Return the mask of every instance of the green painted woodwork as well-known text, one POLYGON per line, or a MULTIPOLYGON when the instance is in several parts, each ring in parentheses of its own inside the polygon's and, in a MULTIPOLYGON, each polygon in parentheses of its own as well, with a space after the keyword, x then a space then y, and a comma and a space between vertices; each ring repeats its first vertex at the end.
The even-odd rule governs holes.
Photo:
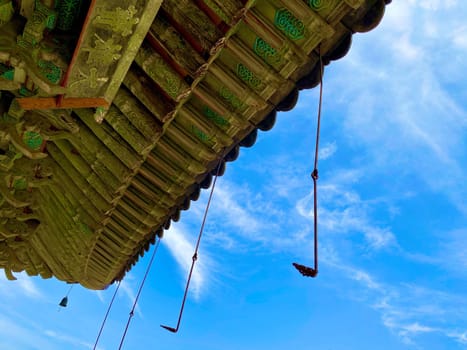
MULTIPOLYGON (((123 81, 125 87, 122 87, 121 90, 125 90, 134 95, 138 95, 139 101, 146 109, 146 113, 150 112, 151 117, 157 122, 163 123, 167 115, 171 112, 173 107, 159 92, 155 90, 150 82, 150 79, 141 79, 140 75, 136 71, 130 70, 125 77, 124 82, 123 81)), ((116 101, 115 97, 114 101, 116 101)))
POLYGON ((22 85, 18 91, 19 95, 23 96, 24 97, 29 97, 35 95, 35 92, 30 90, 23 86, 22 85))
MULTIPOLYGON (((131 36, 125 40, 125 46, 122 51, 122 55, 118 62, 109 82, 106 90, 104 96, 108 101, 112 101, 117 93, 119 88, 123 81, 125 76, 129 70, 146 35, 158 12, 163 0, 146 0, 144 1, 138 1, 136 5, 140 8, 140 16, 135 24, 136 25, 132 32, 131 36)), ((134 18, 132 22, 136 22, 134 18)))
POLYGON ((135 57, 135 61, 139 64, 148 75, 151 78, 173 99, 177 99, 183 92, 187 90, 189 86, 183 80, 178 73, 169 66, 162 57, 154 52, 149 48, 143 46, 138 52, 137 56, 135 57))
POLYGON ((345 0, 345 1, 348 5, 354 9, 356 9, 365 4, 365 0, 345 0))
MULTIPOLYGON (((82 38, 82 44, 69 75, 67 97, 103 97, 109 102, 113 100, 131 65, 154 19, 163 0, 130 0, 126 2, 124 7, 120 2, 109 2, 105 0, 96 0, 94 10, 90 17, 85 34, 82 38)), ((105 117, 105 112, 100 118, 105 117)))
POLYGON ((278 28, 289 38, 296 41, 304 38, 305 32, 305 27, 304 23, 293 15, 290 11, 285 8, 282 8, 276 11, 274 22, 274 25, 278 28))
POLYGON ((329 23, 333 24, 339 21, 349 12, 349 8, 355 9, 361 6, 366 1, 364 0, 306 0, 305 1, 312 10, 316 12, 329 23))
POLYGON ((140 21, 135 15, 139 12, 134 5, 130 5, 127 9, 122 9, 121 7, 117 7, 111 10, 108 10, 104 7, 96 7, 95 16, 92 22, 96 27, 102 27, 111 30, 111 31, 124 37, 126 37, 132 34, 134 25, 135 25, 140 21))
POLYGON ((204 106, 203 111, 204 115, 209 119, 215 123, 217 125, 222 128, 226 128, 230 126, 230 124, 228 120, 227 120, 222 116, 207 106, 204 106))
POLYGON ((32 16, 27 22, 25 27, 23 31, 22 38, 27 44, 34 46, 38 44, 43 38, 43 34, 47 26, 47 15, 39 11, 35 11, 32 16))
POLYGON ((81 5, 81 0, 60 0, 58 4, 57 13, 58 11, 58 17, 57 28, 63 31, 68 31, 72 29, 77 16, 79 13, 81 5))
POLYGON ((227 25, 232 25, 235 20, 235 17, 241 12, 243 5, 240 1, 232 0, 204 0, 207 6, 209 6, 227 25))
POLYGON ((40 0, 36 0, 35 3, 35 10, 45 15, 45 25, 47 29, 54 29, 56 25, 57 19, 57 12, 44 5, 40 0))
POLYGON ((41 73, 47 80, 53 84, 58 84, 61 78, 62 74, 62 70, 53 63, 53 62, 40 59, 37 63, 41 73))
POLYGON ((41 42, 43 38, 44 32, 47 29, 51 30, 55 28, 57 19, 57 14, 54 10, 49 8, 40 2, 41 1, 36 0, 34 4, 34 9, 32 13, 29 17, 24 28, 23 33, 21 38, 18 38, 18 44, 24 46, 28 44, 35 46, 41 42))
POLYGON ((114 38, 110 38, 104 41, 96 32, 93 46, 89 47, 83 48, 83 51, 88 52, 88 57, 86 61, 87 64, 92 66, 101 67, 107 66, 118 60, 121 56, 120 52, 122 48, 122 45, 116 44, 114 42, 114 38))
POLYGON ((139 154, 145 154, 152 143, 146 139, 136 128, 132 127, 130 120, 123 115, 120 110, 113 106, 112 105, 107 113, 105 119, 120 136, 139 154))
POLYGON ((220 90, 219 89, 219 93, 223 100, 224 100, 235 110, 240 108, 244 105, 242 101, 228 88, 226 86, 222 86, 220 90))
POLYGON ((14 80, 14 69, 9 69, 11 70, 8 70, 1 74, 0 77, 5 78, 3 79, 12 80, 10 81, 14 80))
POLYGON ((90 227, 86 224, 82 222, 78 222, 77 225, 77 229, 78 227, 79 231, 87 235, 92 235, 93 233, 93 232, 90 227))
POLYGON ((215 25, 203 11, 191 0, 164 0, 161 7, 166 11, 179 23, 183 23, 184 29, 189 31, 202 47, 205 52, 209 52, 212 46, 222 35, 215 25))
POLYGON ((204 0, 204 1, 208 7, 209 6, 225 23, 230 23, 231 19, 223 9, 213 0, 204 0))
POLYGON ((329 7, 332 0, 308 0, 308 5, 313 9, 318 10, 322 10, 326 8, 327 7, 329 7))
POLYGON ((115 192, 119 187, 128 177, 128 171, 118 159, 94 136, 89 134, 89 130, 84 126, 80 124, 80 132, 72 137, 70 140, 72 146, 71 150, 79 150, 79 154, 90 166, 92 170, 96 173, 98 177, 105 180, 110 192, 115 192))
POLYGON ((133 96, 129 91, 124 88, 121 88, 114 99, 114 103, 130 122, 132 126, 136 128, 144 137, 149 142, 153 142, 158 139, 162 132, 161 126, 150 112, 136 99, 133 96))
POLYGON ((253 49, 256 54, 260 57, 268 64, 272 66, 276 66, 280 64, 282 59, 282 58, 279 52, 270 45, 263 39, 259 37, 257 37, 254 43, 253 49))
POLYGON ((43 137, 38 133, 33 131, 26 131, 23 135, 23 140, 26 145, 32 150, 39 150, 41 147, 44 141, 43 137))
POLYGON ((206 62, 201 55, 196 51, 177 29, 172 26, 168 20, 163 17, 160 17, 152 24, 150 32, 162 47, 166 48, 172 59, 176 61, 193 76, 200 66, 206 62))
POLYGON ((77 19, 81 19, 90 1, 72 0, 51 1, 25 0, 18 2, 19 12, 9 19, 12 1, 0 0, 0 90, 9 90, 0 95, 0 265, 11 280, 14 272, 22 270, 45 277, 55 276, 62 280, 81 283, 88 288, 101 289, 116 279, 122 278, 151 236, 150 232, 163 226, 187 204, 188 197, 199 189, 199 183, 218 161, 225 150, 244 139, 316 64, 316 48, 320 43, 325 53, 332 49, 374 2, 370 0, 287 1, 283 0, 240 1, 236 0, 163 0, 130 0, 122 1, 95 0, 71 66, 67 66, 74 48, 61 43, 80 33, 77 19), (41 98, 39 105, 60 101, 88 101, 94 98, 106 98, 109 107, 23 111, 17 101, 30 102, 35 99, 20 99, 26 96, 41 98), (208 17, 205 6, 218 16, 208 17), (66 38, 59 43, 57 33, 66 38), (164 9, 156 18, 160 5, 164 9))
POLYGON ((97 124, 94 119, 93 113, 88 109, 77 110, 77 114, 81 120, 103 144, 129 169, 133 170, 138 168, 141 162, 141 158, 133 151, 127 145, 123 138, 117 133, 114 130, 105 120, 101 124, 97 124))
POLYGON ((204 143, 209 144, 213 143, 212 142, 212 137, 211 137, 195 126, 193 125, 191 129, 193 133, 198 139, 204 143))
POLYGON ((13 4, 11 0, 1 0, 0 3, 0 27, 10 21, 13 17, 14 13, 14 9, 13 4))
POLYGON ((27 182, 25 178, 21 177, 19 178, 17 178, 13 181, 12 186, 15 190, 23 190, 27 189, 27 182))
POLYGON ((109 77, 102 75, 96 67, 91 67, 87 73, 78 68, 79 72, 79 78, 74 80, 73 82, 69 84, 69 88, 73 89, 75 93, 73 95, 79 96, 83 91, 95 91, 103 85, 109 81, 109 77))
POLYGON ((8 117, 8 119, 14 119, 14 122, 18 122, 21 118, 22 119, 25 113, 25 112, 19 105, 17 99, 13 99, 13 101, 11 101, 10 105, 6 114, 8 117))
POLYGON ((262 83, 260 79, 249 70, 244 64, 240 63, 238 63, 236 72, 238 77, 254 90, 258 90, 260 87, 262 83))

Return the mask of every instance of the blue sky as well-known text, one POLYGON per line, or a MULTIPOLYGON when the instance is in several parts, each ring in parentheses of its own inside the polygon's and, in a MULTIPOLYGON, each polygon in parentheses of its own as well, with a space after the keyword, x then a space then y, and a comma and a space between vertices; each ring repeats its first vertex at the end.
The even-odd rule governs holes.
MULTIPOLYGON (((464 177, 467 173, 467 71, 466 67, 467 41, 467 1, 395 0, 388 8, 381 24, 370 33, 355 35, 350 54, 326 68, 322 127, 319 190, 320 246, 320 273, 317 279, 302 278, 290 263, 295 261, 310 265, 312 261, 312 180, 313 148, 318 90, 303 91, 294 111, 280 114, 273 130, 259 135, 255 148, 242 149, 238 161, 228 164, 226 175, 218 181, 180 331, 177 336, 161 329, 160 324, 175 325, 186 279, 208 192, 165 234, 127 336, 124 349, 223 349, 317 349, 322 350, 467 349, 467 188, 464 177)), ((53 279, 46 281, 20 274, 16 283, 0 277, 0 349, 91 349, 115 287, 97 293, 75 285, 70 295, 69 306, 59 311, 57 304, 70 287, 53 279)), ((123 282, 99 345, 100 350, 117 349, 135 295, 148 261, 148 254, 123 282)))

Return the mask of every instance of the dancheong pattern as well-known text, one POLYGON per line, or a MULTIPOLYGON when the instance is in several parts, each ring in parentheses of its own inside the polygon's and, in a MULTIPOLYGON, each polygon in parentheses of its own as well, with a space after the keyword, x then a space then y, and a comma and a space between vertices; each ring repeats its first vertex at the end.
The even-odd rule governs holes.
POLYGON ((317 10, 321 10, 330 6, 330 0, 309 0, 308 3, 309 6, 313 9, 317 10))
POLYGON ((281 61, 281 57, 278 51, 272 47, 260 37, 257 37, 254 44, 254 52, 260 57, 267 63, 273 66, 274 66, 278 65, 281 61))
POLYGON ((280 9, 276 12, 274 24, 279 29, 289 38, 293 40, 298 40, 303 38, 305 31, 305 27, 302 21, 297 18, 289 11, 284 8, 280 9))
POLYGON ((257 88, 258 90, 261 84, 261 80, 254 75, 246 66, 240 63, 237 66, 237 74, 240 79, 241 79, 251 87, 256 90, 257 88))

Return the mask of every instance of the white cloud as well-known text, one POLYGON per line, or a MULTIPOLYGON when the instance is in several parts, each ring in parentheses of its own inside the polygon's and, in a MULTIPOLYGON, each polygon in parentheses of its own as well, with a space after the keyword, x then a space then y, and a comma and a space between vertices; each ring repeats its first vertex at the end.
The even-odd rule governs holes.
POLYGON ((467 50, 467 26, 465 25, 461 25, 453 30, 452 35, 452 41, 453 45, 459 49, 467 50))
POLYGON ((416 63, 425 53, 411 41, 408 34, 401 36, 398 40, 393 43, 393 47, 397 56, 401 59, 403 57, 406 61, 410 61, 416 63))
POLYGON ((325 160, 333 156, 334 154, 337 150, 337 146, 336 142, 331 142, 333 143, 327 143, 320 148, 319 153, 319 159, 321 160, 325 160))
MULTIPOLYGON (((186 233, 184 228, 179 225, 172 225, 169 231, 165 233, 163 241, 178 264, 182 271, 181 280, 185 282, 192 264, 192 259, 196 242, 194 238, 186 233)), ((196 299, 200 298, 202 291, 206 289, 206 284, 208 280, 210 273, 208 269, 209 263, 211 259, 207 253, 200 248, 197 261, 193 271, 190 290, 196 299)))
POLYGON ((37 329, 32 329, 27 326, 22 325, 14 319, 7 317, 4 315, 0 315, 0 344, 2 349, 51 349, 55 349, 50 342, 37 331, 37 329))
MULTIPOLYGON (((412 284, 396 282, 392 284, 379 281, 367 271, 340 261, 339 254, 331 248, 332 252, 332 259, 324 259, 323 263, 334 268, 334 279, 338 285, 340 291, 343 287, 346 279, 357 284, 346 288, 349 298, 368 305, 380 314, 382 324, 401 339, 404 343, 416 346, 417 340, 420 335, 428 333, 436 333, 444 337, 453 339, 458 342, 465 343, 467 333, 458 331, 458 325, 464 323, 464 316, 467 311, 467 299, 461 296, 412 284), (341 271, 339 277, 335 273, 341 271)), ((330 251, 327 246, 326 251, 330 251)))
POLYGON ((353 270, 351 275, 351 278, 361 283, 363 283, 366 288, 374 290, 380 291, 382 287, 379 283, 375 282, 374 280, 368 273, 361 270, 353 270))
POLYGON ((106 301, 104 296, 104 292, 100 290, 98 290, 95 292, 95 296, 96 294, 101 303, 106 304, 106 301))
POLYGON ((23 272, 14 275, 18 279, 14 281, 7 280, 1 273, 0 276, 0 293, 1 293, 10 297, 16 297, 19 295, 24 296, 35 299, 43 298, 43 295, 39 289, 34 282, 33 278, 23 272))
POLYGON ((428 333, 438 331, 434 328, 430 327, 422 325, 421 325, 417 322, 404 326, 403 326, 401 331, 399 332, 405 336, 408 334, 424 333, 428 333))
POLYGON ((458 332, 453 332, 448 334, 449 337, 453 338, 458 342, 462 344, 467 344, 467 331, 466 331, 462 333, 458 332))
MULTIPOLYGON (((78 347, 82 348, 93 349, 95 345, 90 343, 69 335, 65 334, 58 333, 54 331, 50 330, 45 330, 44 333, 47 337, 53 338, 61 342, 66 343, 74 347, 78 347)), ((103 350, 103 348, 97 347, 98 350, 103 350)))
POLYGON ((386 182, 393 174, 396 181, 401 177, 416 178, 429 186, 432 191, 445 195, 462 213, 467 213, 467 187, 463 186, 466 169, 462 161, 466 156, 467 111, 464 101, 467 96, 464 83, 467 79, 464 59, 467 54, 464 44, 465 20, 460 14, 466 10, 467 2, 395 2, 390 5, 380 26, 367 35, 354 38, 360 42, 353 46, 348 56, 338 64, 330 66, 327 72, 328 95, 339 106, 347 110, 345 114, 328 118, 328 122, 334 122, 347 144, 339 140, 340 149, 349 149, 354 152, 360 152, 360 162, 366 165, 367 176, 379 173, 386 182), (439 12, 455 6, 456 10, 449 13, 443 11, 444 18, 439 12), (433 174, 434 168, 443 169, 441 173, 433 174), (435 3, 439 10, 433 12, 435 3), (350 85, 347 77, 353 77, 350 85), (425 35, 429 30, 434 35, 425 35))
MULTIPOLYGON (((93 349, 93 345, 76 337, 66 334, 48 329, 43 329, 42 326, 33 322, 29 318, 15 317, 11 317, 5 314, 0 316, 0 349, 45 349, 52 350, 59 349, 58 345, 55 340, 67 344, 67 348, 93 349)), ((60 346, 60 350, 66 347, 60 346)), ((98 347, 99 350, 105 349, 98 347)))
POLYGON ((444 267, 446 271, 453 273, 457 276, 463 278, 467 278, 467 230, 463 228, 461 229, 442 233, 439 238, 438 251, 433 252, 433 255, 436 259, 437 264, 444 267))
MULTIPOLYGON (((120 285, 120 289, 128 299, 128 304, 130 308, 132 308, 135 301, 136 296, 136 292, 134 291, 138 288, 134 285, 136 282, 132 274, 127 274, 124 280, 122 280, 120 285)), ((143 315, 140 308, 138 304, 136 304, 135 310, 139 317, 143 318, 143 315)), ((138 281, 139 284, 142 281, 138 281)))
POLYGON ((247 209, 248 203, 251 199, 251 194, 246 191, 241 192, 233 188, 228 184, 225 181, 223 186, 218 186, 215 193, 215 202, 213 204, 219 216, 223 217, 233 227, 244 233, 254 233, 260 230, 263 224, 247 209), (238 201, 244 199, 245 206, 241 206, 238 201))
MULTIPOLYGON (((416 2, 419 7, 423 9, 432 11, 436 11, 442 8, 450 8, 456 6, 458 2, 457 0, 447 0, 442 2, 435 0, 419 0, 416 2)), ((412 4, 414 1, 412 0, 412 4)))
MULTIPOLYGON (((366 240, 368 249, 373 250, 378 250, 393 246, 397 246, 396 238, 389 228, 385 227, 380 227, 371 222, 371 218, 369 210, 369 205, 372 201, 365 201, 361 199, 356 191, 342 189, 338 184, 324 184, 319 187, 319 195, 318 220, 320 225, 327 233, 350 234, 360 234, 364 236, 366 240)), ((296 209, 298 213, 304 217, 313 218, 313 193, 297 201, 296 209)))

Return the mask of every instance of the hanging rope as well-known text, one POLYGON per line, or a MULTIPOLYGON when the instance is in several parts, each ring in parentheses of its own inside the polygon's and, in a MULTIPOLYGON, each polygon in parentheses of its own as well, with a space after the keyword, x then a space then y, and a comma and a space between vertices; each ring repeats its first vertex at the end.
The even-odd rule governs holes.
POLYGON ((151 267, 157 251, 158 249, 161 238, 157 239, 156 237, 157 241, 154 250, 142 281, 141 282, 140 286, 133 304, 131 311, 130 311, 128 320, 124 331, 121 340, 118 350, 121 350, 128 330, 131 321, 134 315, 134 311, 135 309, 140 295, 151 267))
POLYGON ((94 345, 93 350, 96 350, 97 346, 98 343, 104 327, 111 309, 116 296, 120 286, 121 282, 122 281, 118 281, 117 286, 113 295, 102 323, 98 334, 94 345))
POLYGON ((163 325, 161 327, 173 333, 177 333, 180 325, 187 296, 194 267, 198 257, 198 251, 205 224, 213 194, 216 183, 221 167, 223 158, 221 158, 218 165, 212 186, 208 200, 205 210, 203 219, 198 238, 196 245, 194 254, 192 258, 192 262, 187 281, 179 315, 176 328, 163 325))
POLYGON ((321 50, 321 44, 318 49, 319 51, 319 64, 320 72, 319 78, 320 82, 319 99, 317 120, 316 137, 315 144, 314 165, 314 169, 311 174, 313 181, 313 189, 314 233, 314 266, 313 268, 303 265, 297 263, 293 263, 293 265, 303 276, 308 277, 316 277, 318 273, 318 214, 317 191, 318 169, 319 142, 320 138, 320 132, 321 116, 323 92, 323 64, 321 50))

